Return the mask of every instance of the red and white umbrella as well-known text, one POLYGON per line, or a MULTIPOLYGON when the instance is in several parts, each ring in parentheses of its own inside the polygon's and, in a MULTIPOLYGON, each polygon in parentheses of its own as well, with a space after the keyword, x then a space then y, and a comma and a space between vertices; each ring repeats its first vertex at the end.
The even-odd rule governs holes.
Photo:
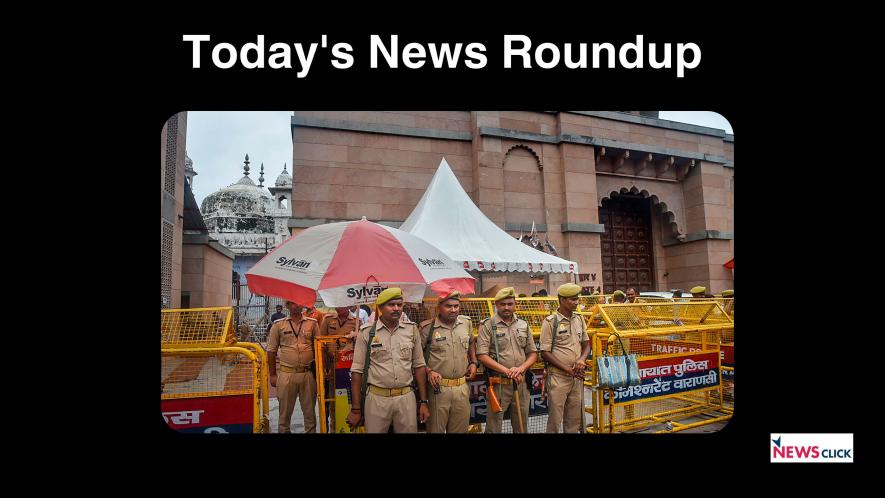
POLYGON ((443 295, 453 290, 466 294, 474 293, 474 279, 438 249, 422 239, 403 231, 363 220, 325 224, 312 227, 287 240, 255 264, 246 274, 249 289, 256 294, 281 297, 299 304, 314 304, 317 291, 325 305, 334 307, 373 303, 380 292, 389 287, 401 287, 406 302, 421 302, 428 283, 435 294, 443 295))

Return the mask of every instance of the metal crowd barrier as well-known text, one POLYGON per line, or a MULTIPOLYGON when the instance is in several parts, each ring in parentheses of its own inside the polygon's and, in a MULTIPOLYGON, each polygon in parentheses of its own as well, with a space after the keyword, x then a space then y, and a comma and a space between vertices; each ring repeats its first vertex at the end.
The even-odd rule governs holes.
MULTIPOLYGON (((592 383, 594 390, 592 409, 593 421, 587 432, 618 432, 640 430, 654 430, 658 432, 675 432, 730 419, 733 413, 733 402, 729 405, 726 395, 721 356, 723 342, 733 335, 733 320, 715 300, 688 302, 618 304, 598 305, 593 311, 590 329, 595 359, 604 352, 609 355, 635 354, 638 361, 641 384, 615 389, 603 389, 592 383)), ((592 378, 599 376, 596 361, 591 361, 592 378)))
POLYGON ((265 351, 259 344, 237 341, 231 307, 161 310, 161 412, 167 425, 178 432, 191 433, 252 433, 269 432, 268 414, 269 408, 267 362, 265 351))

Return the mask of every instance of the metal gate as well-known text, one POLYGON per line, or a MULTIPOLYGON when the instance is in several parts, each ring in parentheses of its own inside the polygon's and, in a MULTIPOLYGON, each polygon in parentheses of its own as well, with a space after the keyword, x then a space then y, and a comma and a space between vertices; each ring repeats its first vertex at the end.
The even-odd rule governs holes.
POLYGON ((232 302, 234 322, 238 340, 259 343, 266 347, 267 337, 271 323, 271 316, 274 312, 277 305, 284 306, 285 299, 276 297, 253 294, 246 283, 232 282, 232 302))

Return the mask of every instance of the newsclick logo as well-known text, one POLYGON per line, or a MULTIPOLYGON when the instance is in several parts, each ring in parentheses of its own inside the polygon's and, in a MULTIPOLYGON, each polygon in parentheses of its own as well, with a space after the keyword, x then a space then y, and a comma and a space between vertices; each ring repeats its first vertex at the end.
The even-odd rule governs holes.
POLYGON ((771 463, 799 463, 803 462, 822 463, 853 463, 853 433, 835 434, 802 434, 772 433, 770 438, 771 444, 771 463))

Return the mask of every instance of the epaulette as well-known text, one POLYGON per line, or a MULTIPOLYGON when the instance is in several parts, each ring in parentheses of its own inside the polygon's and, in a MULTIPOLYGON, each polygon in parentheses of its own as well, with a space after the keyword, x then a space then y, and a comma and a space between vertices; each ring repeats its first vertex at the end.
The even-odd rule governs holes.
POLYGON ((434 319, 429 319, 422 321, 419 325, 419 329, 422 328, 423 328, 433 322, 434 319))

